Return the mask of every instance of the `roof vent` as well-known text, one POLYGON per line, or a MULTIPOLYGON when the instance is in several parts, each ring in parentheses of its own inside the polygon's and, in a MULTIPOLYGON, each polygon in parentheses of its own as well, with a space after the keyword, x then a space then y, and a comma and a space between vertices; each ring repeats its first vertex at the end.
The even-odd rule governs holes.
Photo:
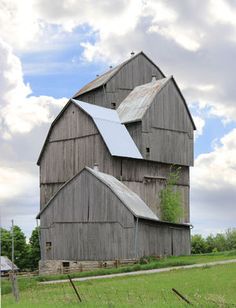
POLYGON ((131 57, 132 57, 136 54, 135 53, 133 50, 131 53, 131 57))
POLYGON ((97 74, 96 77, 99 77, 99 74, 97 74))
POLYGON ((99 167, 98 163, 94 163, 94 168, 92 168, 96 171, 99 171, 99 167))
POLYGON ((112 69, 112 65, 110 65, 109 68, 112 69))
POLYGON ((155 74, 152 74, 152 82, 155 82, 157 79, 155 74))

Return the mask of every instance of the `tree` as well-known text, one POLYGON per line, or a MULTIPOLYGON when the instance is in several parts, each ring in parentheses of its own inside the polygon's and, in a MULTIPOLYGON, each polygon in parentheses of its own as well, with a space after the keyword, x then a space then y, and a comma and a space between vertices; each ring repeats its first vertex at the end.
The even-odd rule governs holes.
MULTIPOLYGON (((14 262, 20 269, 24 269, 28 267, 27 265, 28 263, 28 247, 26 242, 26 238, 20 227, 19 227, 15 225, 13 229, 14 239, 14 262)), ((1 255, 7 256, 11 261, 12 258, 12 232, 5 229, 1 228, 1 255)))
POLYGON ((191 251, 193 254, 197 254, 204 253, 207 251, 207 245, 205 239, 199 234, 195 234, 197 235, 193 235, 191 241, 191 245, 192 247, 191 251))
POLYGON ((40 250, 39 233, 39 227, 36 227, 32 232, 29 242, 29 265, 31 270, 36 270, 38 267, 38 263, 40 259, 40 250))
POLYGON ((226 232, 226 240, 227 250, 232 250, 236 249, 236 229, 228 229, 226 232))
POLYGON ((27 269, 28 267, 28 246, 26 242, 26 238, 23 232, 19 226, 15 225, 13 230, 14 234, 14 246, 15 264, 21 269, 27 269))
POLYGON ((6 256, 11 259, 12 243, 12 239, 11 232, 3 228, 0 228, 1 236, 1 254, 2 256, 6 256))
POLYGON ((180 174, 181 167, 178 167, 173 172, 171 167, 169 176, 167 180, 166 187, 160 191, 159 195, 160 199, 161 216, 162 220, 170 222, 176 223, 180 222, 180 220, 183 214, 183 210, 181 204, 181 196, 180 192, 176 189, 176 185, 178 181, 180 174))

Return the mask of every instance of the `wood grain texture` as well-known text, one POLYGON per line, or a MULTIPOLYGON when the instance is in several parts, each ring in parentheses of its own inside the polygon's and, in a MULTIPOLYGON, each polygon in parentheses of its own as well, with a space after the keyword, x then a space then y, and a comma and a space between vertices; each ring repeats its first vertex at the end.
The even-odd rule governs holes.
POLYGON ((102 260, 125 259, 135 258, 138 253, 139 257, 147 255, 177 255, 187 251, 185 238, 189 231, 188 227, 179 227, 178 233, 173 233, 170 225, 141 219, 138 225, 137 236, 137 248, 135 252, 135 222, 136 218, 133 215, 111 189, 85 169, 64 187, 51 202, 51 203, 41 215, 41 234, 42 260, 52 259, 59 260, 102 260), (175 248, 171 250, 172 240, 175 235, 175 248), (46 242, 51 242, 52 246, 49 250, 46 246, 46 242))

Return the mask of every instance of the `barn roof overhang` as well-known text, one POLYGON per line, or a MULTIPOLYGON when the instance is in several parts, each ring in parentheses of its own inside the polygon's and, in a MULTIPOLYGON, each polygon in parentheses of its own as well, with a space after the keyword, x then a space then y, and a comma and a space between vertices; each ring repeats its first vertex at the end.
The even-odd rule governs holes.
POLYGON ((91 91, 103 86, 117 74, 126 64, 130 62, 134 59, 140 55, 142 55, 159 70, 160 74, 164 77, 166 76, 164 74, 156 64, 142 51, 138 53, 131 57, 127 60, 106 72, 81 88, 73 97, 74 98, 76 98, 83 94, 91 91))
POLYGON ((41 151, 36 165, 40 165, 40 161, 44 151, 47 143, 49 140, 51 132, 54 126, 61 117, 70 104, 73 104, 82 110, 91 117, 99 132, 108 150, 112 156, 123 157, 128 158, 143 159, 143 158, 137 147, 125 126, 121 123, 118 115, 115 109, 114 110, 83 102, 77 100, 71 99, 64 107, 52 123, 41 151))
POLYGON ((177 223, 166 221, 161 220, 155 221, 151 221, 144 218, 140 218, 140 221, 146 222, 147 223, 163 225, 167 225, 174 228, 184 228, 182 227, 189 229, 190 227, 190 229, 194 226, 190 223, 177 223))

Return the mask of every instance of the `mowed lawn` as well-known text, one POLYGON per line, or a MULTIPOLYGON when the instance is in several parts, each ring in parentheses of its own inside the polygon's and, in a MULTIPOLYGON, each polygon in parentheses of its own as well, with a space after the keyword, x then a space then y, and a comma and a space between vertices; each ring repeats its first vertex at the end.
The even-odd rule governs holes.
POLYGON ((236 307, 236 263, 223 265, 211 266, 196 269, 174 270, 170 272, 154 274, 123 277, 97 280, 93 280, 82 282, 74 282, 82 299, 82 303, 78 304, 74 291, 68 282, 54 285, 42 285, 34 284, 20 293, 20 302, 16 305, 11 294, 2 295, 2 307, 74 307, 176 307, 184 307, 188 306, 173 293, 172 288, 176 289, 188 299, 196 307, 236 307))

